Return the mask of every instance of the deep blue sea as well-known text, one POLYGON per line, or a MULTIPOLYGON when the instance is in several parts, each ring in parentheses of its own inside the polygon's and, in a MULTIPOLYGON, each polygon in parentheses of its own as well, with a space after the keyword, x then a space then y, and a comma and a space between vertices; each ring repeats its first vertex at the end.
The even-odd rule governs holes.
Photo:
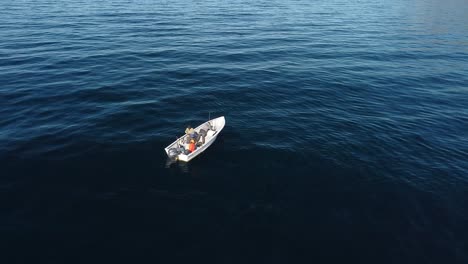
POLYGON ((468 263, 468 2, 464 0, 257 0, 176 0, 168 1, 146 0, 62 0, 1 0, 0 5, 0 263, 374 263, 468 263), (164 148, 184 133, 187 124, 196 125, 223 114, 227 125, 213 145, 189 163, 168 163, 164 148))

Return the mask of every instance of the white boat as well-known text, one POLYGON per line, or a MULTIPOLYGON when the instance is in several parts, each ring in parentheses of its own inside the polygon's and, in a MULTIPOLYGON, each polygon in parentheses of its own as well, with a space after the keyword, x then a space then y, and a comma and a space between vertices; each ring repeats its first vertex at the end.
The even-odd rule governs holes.
MULTIPOLYGON (((185 135, 179 138, 175 141, 165 148, 167 155, 172 158, 187 162, 191 160, 200 154, 204 151, 214 142, 221 131, 225 125, 225 120, 224 116, 223 116, 210 120, 193 129, 198 133, 200 133, 200 129, 208 127, 209 128, 206 135, 205 139, 205 143, 197 147, 193 152, 189 153, 186 150, 188 146, 187 141, 187 137, 190 135, 185 135)), ((201 144, 201 142, 197 144, 201 144)))

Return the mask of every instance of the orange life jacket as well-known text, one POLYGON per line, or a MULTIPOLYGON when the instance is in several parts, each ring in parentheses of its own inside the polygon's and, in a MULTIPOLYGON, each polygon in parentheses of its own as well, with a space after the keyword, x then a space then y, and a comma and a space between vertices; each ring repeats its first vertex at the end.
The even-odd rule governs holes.
POLYGON ((196 143, 192 142, 189 144, 188 150, 191 152, 193 152, 195 149, 195 144, 196 143))

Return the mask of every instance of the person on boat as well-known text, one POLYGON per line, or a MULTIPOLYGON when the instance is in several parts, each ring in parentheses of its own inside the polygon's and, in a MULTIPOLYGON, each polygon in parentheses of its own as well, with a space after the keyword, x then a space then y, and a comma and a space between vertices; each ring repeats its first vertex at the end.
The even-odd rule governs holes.
POLYGON ((189 152, 192 153, 196 148, 195 140, 193 139, 191 139, 188 147, 189 152))
POLYGON ((210 126, 208 124, 204 124, 200 129, 200 130, 197 137, 196 142, 199 142, 200 138, 202 139, 202 144, 205 144, 205 138, 209 129, 210 129, 210 126))
POLYGON ((188 143, 189 143, 191 139, 195 139, 197 135, 196 131, 189 125, 188 125, 185 131, 186 136, 187 134, 186 141, 188 143))
POLYGON ((192 135, 195 131, 190 125, 188 125, 185 131, 185 134, 188 135, 192 135))

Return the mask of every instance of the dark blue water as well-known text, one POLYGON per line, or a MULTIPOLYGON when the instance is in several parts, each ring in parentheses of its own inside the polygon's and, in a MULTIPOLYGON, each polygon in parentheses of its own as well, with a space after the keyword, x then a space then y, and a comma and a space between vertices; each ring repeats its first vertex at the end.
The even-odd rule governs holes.
POLYGON ((61 1, 3 0, 0 9, 0 263, 403 263, 468 263, 468 4, 465 0, 329 1, 295 0, 273 1, 211 0, 61 1), (196 125, 206 120, 210 116, 226 116, 227 124, 215 143, 203 154, 187 164, 166 165, 165 147, 183 133, 186 124, 196 125))

